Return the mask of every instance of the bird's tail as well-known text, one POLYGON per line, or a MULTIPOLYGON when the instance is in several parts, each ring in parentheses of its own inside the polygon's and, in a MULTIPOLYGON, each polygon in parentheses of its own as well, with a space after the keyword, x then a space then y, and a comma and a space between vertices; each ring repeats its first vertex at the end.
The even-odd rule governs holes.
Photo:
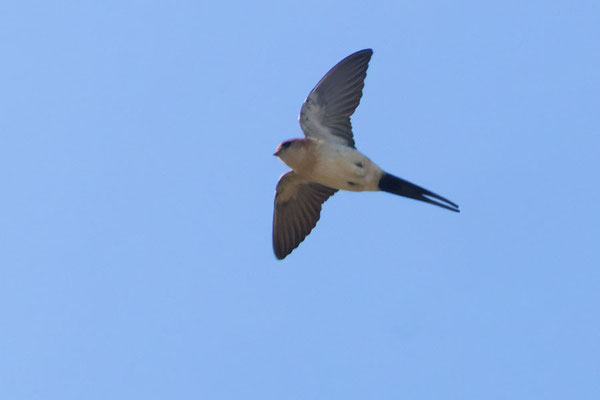
POLYGON ((378 186, 380 190, 402 196, 429 203, 452 211, 459 212, 459 206, 445 198, 405 180, 384 172, 379 181, 378 186), (432 199, 434 199, 440 200, 438 201, 432 199))

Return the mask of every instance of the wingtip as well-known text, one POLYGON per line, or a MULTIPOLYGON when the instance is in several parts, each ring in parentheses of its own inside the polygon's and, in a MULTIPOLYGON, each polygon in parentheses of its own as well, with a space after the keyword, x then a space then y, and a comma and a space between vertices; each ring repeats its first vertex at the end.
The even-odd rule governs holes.
POLYGON ((356 52, 354 54, 358 55, 359 54, 365 54, 369 56, 369 57, 372 56, 373 52, 374 51, 370 48, 365 48, 367 49, 363 49, 356 52))
POLYGON ((346 57, 345 57, 344 61, 345 60, 352 58, 363 56, 365 56, 370 59, 373 53, 373 50, 370 48, 364 48, 366 49, 359 50, 352 53, 346 57))

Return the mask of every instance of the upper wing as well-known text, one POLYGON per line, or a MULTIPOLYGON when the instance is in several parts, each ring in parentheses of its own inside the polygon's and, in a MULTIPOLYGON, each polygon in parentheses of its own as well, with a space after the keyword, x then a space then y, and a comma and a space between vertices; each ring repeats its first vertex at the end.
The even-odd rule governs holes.
POLYGON ((283 259, 295 249, 313 229, 320 217, 321 206, 328 198, 334 194, 337 190, 315 183, 306 181, 292 171, 290 171, 282 175, 277 185, 275 199, 273 223, 273 246, 275 254, 278 259, 283 259))
POLYGON ((354 147, 354 142, 350 117, 354 112, 360 101, 369 61, 373 53, 371 49, 365 49, 352 54, 338 63, 324 76, 310 93, 303 104, 299 117, 299 122, 306 137, 310 136, 354 147))

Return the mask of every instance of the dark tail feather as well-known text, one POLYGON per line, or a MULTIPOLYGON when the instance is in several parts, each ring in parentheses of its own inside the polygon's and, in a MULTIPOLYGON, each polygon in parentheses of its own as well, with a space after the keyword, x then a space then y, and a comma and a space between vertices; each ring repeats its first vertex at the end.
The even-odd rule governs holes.
POLYGON ((379 189, 383 191, 414 199, 436 205, 452 211, 459 212, 459 206, 445 198, 407 181, 390 174, 384 172, 378 184, 379 189), (436 199, 441 201, 432 200, 436 199))

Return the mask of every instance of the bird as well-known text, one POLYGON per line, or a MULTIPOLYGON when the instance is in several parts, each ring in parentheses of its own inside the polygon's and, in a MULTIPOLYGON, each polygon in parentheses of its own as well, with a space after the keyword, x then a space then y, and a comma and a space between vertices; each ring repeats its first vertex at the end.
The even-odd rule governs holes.
POLYGON ((339 190, 356 191, 383 191, 432 204, 459 213, 458 205, 441 196, 385 171, 356 149, 351 122, 351 117, 360 102, 368 65, 373 53, 372 49, 364 49, 349 55, 330 69, 311 91, 302 105, 298 119, 305 138, 286 140, 277 146, 274 155, 292 169, 279 178, 275 191, 273 225, 273 249, 277 259, 282 260, 298 247, 315 226, 320 217, 322 204, 339 190))

